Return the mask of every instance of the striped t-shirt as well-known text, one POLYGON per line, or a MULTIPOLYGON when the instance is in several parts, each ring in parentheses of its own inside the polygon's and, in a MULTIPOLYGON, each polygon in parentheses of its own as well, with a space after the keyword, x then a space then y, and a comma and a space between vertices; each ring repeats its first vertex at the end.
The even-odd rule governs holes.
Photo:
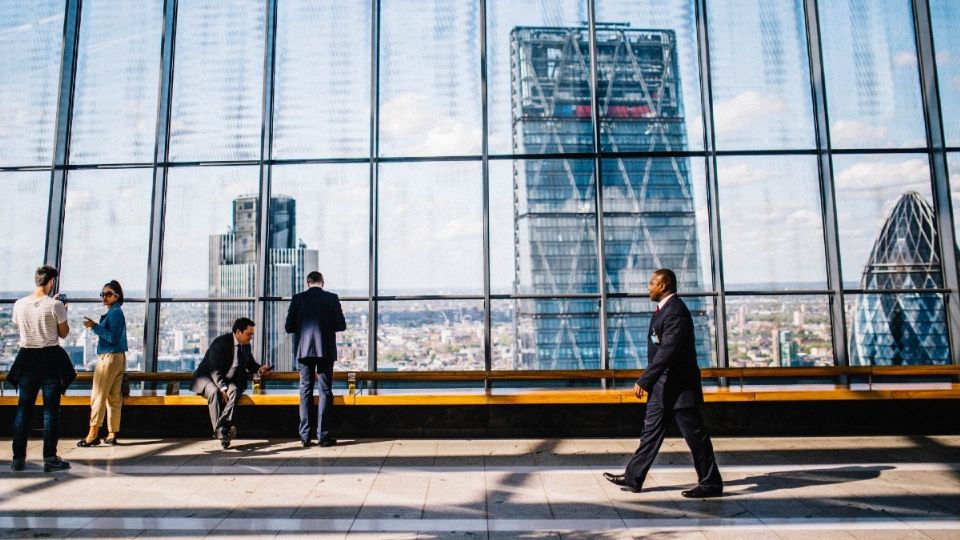
POLYGON ((20 299, 14 304, 12 321, 18 326, 20 337, 19 345, 23 348, 39 348, 59 345, 58 324, 67 321, 66 308, 62 302, 46 296, 38 297, 31 295, 20 299))

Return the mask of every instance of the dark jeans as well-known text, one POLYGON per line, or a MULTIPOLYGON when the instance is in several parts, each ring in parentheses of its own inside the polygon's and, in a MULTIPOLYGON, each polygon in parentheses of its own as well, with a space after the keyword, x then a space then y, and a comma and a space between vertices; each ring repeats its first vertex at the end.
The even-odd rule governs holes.
POLYGON ((299 408, 299 436, 302 441, 311 441, 311 433, 315 431, 317 435, 317 439, 322 441, 331 437, 330 428, 333 412, 334 399, 332 391, 333 377, 333 360, 313 357, 299 358, 299 393, 300 397, 299 408), (315 384, 319 379, 319 404, 315 415, 312 411, 312 398, 315 384), (316 429, 311 427, 316 421, 316 429))
POLYGON ((43 427, 43 458, 56 457, 59 434, 61 387, 57 374, 31 373, 23 373, 20 378, 18 407, 15 415, 13 433, 13 459, 26 459, 27 436, 37 396, 42 389, 44 418, 43 427))
POLYGON ((646 414, 639 447, 626 466, 625 475, 628 482, 636 488, 641 488, 660 448, 664 439, 667 421, 670 417, 674 419, 692 454, 699 485, 706 488, 722 487, 722 480, 716 461, 711 441, 705 428, 700 407, 682 408, 666 412, 662 404, 648 401, 646 414))

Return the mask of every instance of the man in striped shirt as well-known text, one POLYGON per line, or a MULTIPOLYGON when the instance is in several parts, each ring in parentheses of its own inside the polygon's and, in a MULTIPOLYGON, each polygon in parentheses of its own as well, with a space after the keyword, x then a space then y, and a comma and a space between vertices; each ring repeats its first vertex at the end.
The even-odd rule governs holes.
POLYGON ((12 470, 19 471, 25 468, 27 432, 37 395, 42 389, 44 414, 43 447, 44 471, 49 472, 67 469, 71 466, 56 454, 59 435, 60 397, 64 389, 61 380, 59 363, 62 352, 58 339, 66 337, 69 331, 65 305, 60 300, 49 297, 56 284, 58 272, 54 267, 44 265, 38 268, 35 274, 36 290, 31 294, 18 300, 14 305, 12 319, 20 331, 19 350, 10 374, 16 376, 12 383, 18 386, 19 393, 18 406, 14 422, 12 470))

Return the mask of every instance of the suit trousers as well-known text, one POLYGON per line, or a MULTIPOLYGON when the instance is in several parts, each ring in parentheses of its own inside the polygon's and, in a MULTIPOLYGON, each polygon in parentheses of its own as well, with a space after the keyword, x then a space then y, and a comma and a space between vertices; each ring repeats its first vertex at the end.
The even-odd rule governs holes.
POLYGON ((221 400, 219 388, 212 382, 208 382, 203 389, 203 395, 207 398, 210 418, 211 423, 213 430, 214 437, 221 438, 226 435, 229 428, 233 423, 234 411, 240 395, 240 391, 235 383, 229 383, 226 390, 227 398, 225 403, 221 403, 221 400))
POLYGON ((300 419, 299 428, 299 436, 302 441, 311 441, 311 433, 315 432, 319 441, 331 437, 330 428, 333 413, 334 397, 332 392, 333 376, 333 360, 314 357, 299 358, 299 415, 300 419), (319 382, 319 403, 315 415, 311 406, 312 402, 313 392, 317 382, 319 382))
POLYGON ((646 414, 639 447, 626 466, 625 475, 627 482, 637 488, 641 488, 649 471, 664 440, 667 420, 673 417, 692 454, 699 485, 706 488, 722 487, 722 480, 716 462, 711 440, 705 429, 701 410, 699 406, 666 411, 661 403, 648 401, 646 414))
POLYGON ((91 393, 91 411, 90 426, 96 428, 102 425, 106 415, 109 433, 117 433, 120 427, 121 409, 122 403, 121 386, 126 365, 126 356, 124 352, 100 354, 94 373, 93 382, 91 393))

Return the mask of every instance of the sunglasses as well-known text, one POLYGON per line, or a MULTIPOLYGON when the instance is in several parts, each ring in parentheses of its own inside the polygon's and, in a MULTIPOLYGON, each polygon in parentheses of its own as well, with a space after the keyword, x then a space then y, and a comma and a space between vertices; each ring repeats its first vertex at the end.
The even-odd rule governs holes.
POLYGON ((105 291, 107 292, 102 292, 99 294, 100 298, 106 298, 112 296, 116 296, 116 293, 115 293, 111 291, 105 291))

